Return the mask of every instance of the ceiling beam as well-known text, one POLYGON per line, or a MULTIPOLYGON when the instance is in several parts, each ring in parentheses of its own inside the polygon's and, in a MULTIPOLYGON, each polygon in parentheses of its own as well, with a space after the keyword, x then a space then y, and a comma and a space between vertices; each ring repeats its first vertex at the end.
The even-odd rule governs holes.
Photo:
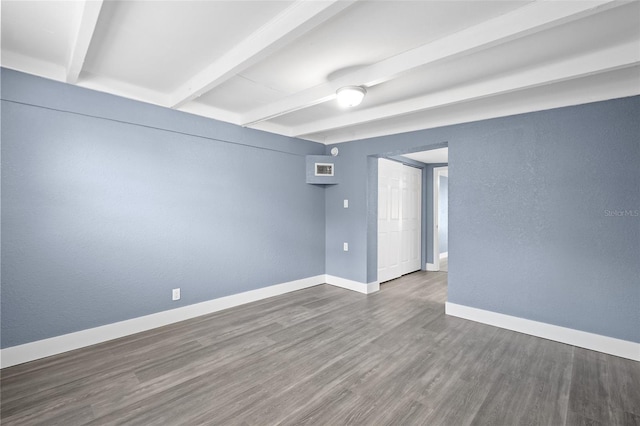
POLYGON ((334 16, 353 4, 357 0, 297 0, 296 2, 207 67, 191 78, 173 93, 170 107, 177 108, 207 92, 270 55, 287 44, 334 16))
POLYGON ((243 116, 243 125, 248 126, 334 99, 336 90, 347 85, 361 85, 369 87, 388 81, 416 68, 442 60, 469 54, 551 28, 625 3, 612 0, 588 1, 556 1, 545 0, 534 2, 503 15, 379 62, 350 73, 337 79, 297 93, 253 110, 243 116))
POLYGON ((405 120, 394 119, 362 126, 350 127, 330 133, 321 133, 303 138, 327 145, 434 128, 489 119, 602 101, 619 98, 640 95, 640 65, 576 79, 496 96, 428 111, 412 115, 405 120))
POLYGON ((410 99, 359 111, 294 127, 291 131, 292 136, 298 137, 366 123, 426 110, 508 93, 597 74, 640 64, 640 54, 636 40, 630 42, 547 65, 531 68, 505 76, 425 95, 410 99))
POLYGON ((73 84, 77 83, 94 33, 103 2, 103 0, 86 0, 81 5, 81 10, 78 18, 77 31, 72 42, 70 57, 67 65, 66 74, 66 82, 73 84))

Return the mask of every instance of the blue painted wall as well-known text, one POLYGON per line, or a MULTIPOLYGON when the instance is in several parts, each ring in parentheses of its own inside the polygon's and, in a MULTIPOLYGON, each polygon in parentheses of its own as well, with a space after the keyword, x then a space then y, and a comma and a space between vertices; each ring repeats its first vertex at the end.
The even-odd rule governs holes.
POLYGON ((640 343, 640 261, 640 218, 636 214, 640 207, 640 96, 632 97, 352 142, 340 144, 340 154, 346 166, 341 184, 326 191, 326 273, 361 282, 371 282, 377 280, 377 206, 375 158, 449 145, 449 301, 455 303, 640 343), (342 198, 352 199, 348 213, 341 209, 342 198), (350 252, 341 252, 342 241, 349 241, 350 252), (621 217, 614 212, 630 212, 621 217))
POLYGON ((440 253, 446 253, 448 250, 448 178, 445 176, 441 176, 439 184, 439 195, 438 204, 439 216, 438 229, 439 233, 438 237, 439 249, 440 253))
POLYGON ((636 261, 640 246, 640 96, 340 144, 340 184, 325 187, 305 184, 305 155, 328 154, 331 147, 260 132, 2 69, 2 348, 283 282, 325 273, 366 283, 377 280, 377 157, 449 146, 450 166, 449 301, 456 303, 633 341, 640 342, 640 262, 636 261), (183 300, 170 302, 170 288, 182 287, 183 300), (349 252, 341 251, 344 240, 350 244, 349 252), (349 199, 349 210, 341 207, 344 198, 349 199))
POLYGON ((3 348, 110 323, 254 289, 324 273, 325 195, 323 187, 305 184, 305 155, 325 153, 323 145, 273 135, 2 69, 2 230, 2 290, 1 311, 3 348), (182 300, 171 302, 171 288, 182 288, 182 300))

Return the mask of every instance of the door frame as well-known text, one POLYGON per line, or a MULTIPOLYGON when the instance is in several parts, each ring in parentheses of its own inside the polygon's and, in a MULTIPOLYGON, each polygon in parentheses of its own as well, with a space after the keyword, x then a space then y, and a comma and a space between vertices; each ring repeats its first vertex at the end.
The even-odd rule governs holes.
POLYGON ((435 167, 433 170, 433 258, 432 267, 428 268, 428 270, 436 271, 440 271, 439 232, 439 189, 440 177, 444 175, 444 172, 448 173, 448 166, 441 167, 435 167))

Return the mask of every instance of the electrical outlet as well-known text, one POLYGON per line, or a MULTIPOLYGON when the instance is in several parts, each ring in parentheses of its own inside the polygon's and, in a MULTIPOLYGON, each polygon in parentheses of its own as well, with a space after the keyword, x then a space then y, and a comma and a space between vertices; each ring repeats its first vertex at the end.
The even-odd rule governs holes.
POLYGON ((349 206, 349 203, 348 199, 344 199, 343 202, 343 206, 346 210, 349 206))
POLYGON ((181 288, 177 288, 172 290, 172 300, 175 301, 180 299, 181 298, 180 289, 181 288))
POLYGON ((349 243, 345 242, 343 244, 343 249, 345 252, 348 251, 349 247, 348 248, 348 244, 349 243))

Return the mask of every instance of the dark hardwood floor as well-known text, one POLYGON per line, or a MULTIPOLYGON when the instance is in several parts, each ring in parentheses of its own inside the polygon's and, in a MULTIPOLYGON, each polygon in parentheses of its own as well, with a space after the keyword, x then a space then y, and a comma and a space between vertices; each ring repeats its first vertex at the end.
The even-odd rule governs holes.
POLYGON ((639 363, 444 315, 447 273, 418 272, 384 284, 379 292, 368 296, 325 285, 280 296, 61 355, 5 369, 1 373, 1 425, 103 425, 116 424, 139 425, 273 425, 277 424, 360 425, 640 425, 640 367, 639 363))

